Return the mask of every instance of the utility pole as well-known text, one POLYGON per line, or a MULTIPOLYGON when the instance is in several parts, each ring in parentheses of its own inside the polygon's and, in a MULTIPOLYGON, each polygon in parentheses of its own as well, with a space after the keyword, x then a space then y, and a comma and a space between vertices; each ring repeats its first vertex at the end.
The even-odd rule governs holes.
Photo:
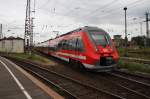
POLYGON ((29 46, 30 46, 29 42, 31 31, 31 19, 30 15, 31 11, 31 7, 30 4, 31 6, 31 1, 29 0, 27 0, 26 10, 26 14, 25 25, 25 33, 24 37, 25 43, 25 52, 26 50, 29 51, 29 46))
POLYGON ((34 17, 31 15, 33 11, 33 13, 35 13, 35 0, 34 1, 34 9, 32 12, 31 9, 31 0, 27 0, 26 11, 25 27, 25 33, 24 37, 25 41, 25 50, 26 48, 28 52, 31 53, 32 53, 33 43, 33 29, 34 25, 33 27, 33 21, 34 17))
POLYGON ((4 38, 3 37, 2 28, 2 24, 0 24, 0 39, 4 38))
POLYGON ((146 16, 146 32, 147 38, 150 38, 149 29, 149 25, 148 21, 149 23, 149 18, 148 17, 149 13, 146 12, 145 14, 146 16))
POLYGON ((30 41, 30 47, 33 47, 33 17, 31 20, 31 27, 29 28, 31 28, 30 41))
POLYGON ((124 7, 125 15, 125 56, 127 56, 127 45, 128 41, 127 36, 127 22, 126 15, 127 7, 124 7))
POLYGON ((33 5, 34 3, 32 12, 33 14, 31 20, 31 30, 30 41, 30 45, 33 49, 34 45, 34 25, 35 13, 35 1, 37 0, 34 0, 33 3, 33 5))
POLYGON ((143 33, 142 22, 140 22, 140 32, 142 36, 143 33))
POLYGON ((148 17, 149 13, 147 12, 145 13, 146 19, 147 20, 143 22, 146 22, 146 35, 144 40, 144 44, 146 48, 147 46, 147 38, 150 38, 149 29, 149 25, 148 21, 150 21, 150 19, 148 17))

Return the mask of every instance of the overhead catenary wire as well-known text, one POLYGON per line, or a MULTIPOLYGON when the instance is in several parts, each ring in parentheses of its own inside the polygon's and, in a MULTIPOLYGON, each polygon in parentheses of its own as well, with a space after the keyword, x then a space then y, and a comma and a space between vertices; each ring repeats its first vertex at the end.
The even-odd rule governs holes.
MULTIPOLYGON (((105 10, 105 12, 106 12, 108 13, 103 13, 103 15, 98 17, 99 18, 103 18, 110 15, 118 12, 122 10, 123 6, 121 6, 123 5, 119 6, 116 8, 115 8, 109 10, 105 10)), ((144 4, 143 0, 141 1, 142 0, 138 0, 136 1, 131 3, 126 6, 132 8, 133 7, 138 6, 139 3, 143 2, 144 4)), ((94 15, 94 14, 93 13, 93 15, 94 15)))
MULTIPOLYGON (((103 17, 102 18, 110 15, 114 13, 117 13, 118 11, 122 10, 123 5, 120 6, 118 7, 113 9, 111 8, 112 4, 111 3, 113 3, 114 2, 115 5, 115 2, 114 1, 118 2, 115 0, 105 5, 105 6, 108 6, 106 8, 104 7, 103 10, 105 13, 104 12, 102 16, 100 15, 100 17, 99 18, 103 17), (119 9, 121 9, 119 10, 119 9), (109 4, 109 5, 108 5, 109 4), (110 5, 111 4, 111 5, 110 5)), ((137 0, 129 4, 127 6, 131 7, 130 6, 132 7, 132 6, 137 6, 139 3, 144 2, 145 0, 137 0)), ((92 13, 92 11, 88 13, 92 13, 92 14, 89 14, 88 16, 94 16, 95 14, 98 14, 98 13, 92 13)), ((85 18, 87 18, 87 16, 85 17, 86 16, 81 14, 79 16, 81 16, 85 18)), ((72 11, 72 9, 68 12, 73 13, 74 11, 72 11)), ((96 11, 96 9, 95 10, 96 12, 99 12, 99 10, 98 11, 96 11)), ((46 11, 49 12, 49 10, 45 10, 46 11)), ((68 15, 66 15, 67 16, 70 14, 68 13, 68 15)), ((55 6, 55 9, 56 9, 56 6, 55 6)), ((101 8, 101 7, 100 7, 101 8)), ((97 8, 98 9, 98 8, 97 8)), ((101 10, 100 10, 101 11, 101 10)), ((56 13, 56 12, 55 12, 56 13)), ((65 16, 65 15, 64 16, 65 16)))
POLYGON ((48 3, 52 0, 47 0, 44 4, 37 8, 38 9, 40 9, 44 7, 48 4, 50 4, 48 3))
POLYGON ((91 15, 96 12, 100 10, 102 11, 102 10, 107 8, 111 6, 115 3, 117 3, 115 2, 119 0, 114 0, 108 3, 103 5, 104 6, 99 7, 94 10, 90 12, 86 15, 84 16, 91 15))
MULTIPOLYGON (((120 2, 116 3, 115 1, 114 5, 110 5, 112 6, 108 5, 109 6, 106 5, 108 7, 103 7, 105 8, 98 10, 94 10, 96 11, 93 15, 92 13, 93 18, 96 16, 100 16, 97 18, 101 19, 104 18, 108 16, 111 16, 115 13, 119 13, 117 12, 122 11, 123 13, 122 9, 124 5, 122 4, 121 4, 117 7, 115 7, 117 3, 118 4, 120 2), (101 12, 102 12, 103 9, 105 13, 102 13, 102 15, 97 15, 101 12)), ((144 2, 148 0, 137 0, 135 1, 130 1, 132 2, 126 5, 126 6, 130 8, 133 8, 140 5, 143 6, 145 6, 140 4, 146 3, 144 2)), ((70 9, 67 11, 71 13, 67 13, 69 14, 65 16, 68 16, 70 14, 75 13, 73 12, 78 13, 78 11, 79 10, 75 9, 76 7, 77 6, 73 7, 73 9, 70 9)), ((56 10, 57 8, 58 9, 54 4, 54 7, 51 7, 55 9, 55 10, 54 12, 56 16, 57 13, 60 14, 61 14, 61 13, 56 12, 59 10, 56 10)), ((78 15, 82 17, 83 17, 84 17, 84 19, 86 19, 86 16, 85 18, 84 16, 82 13, 79 13, 80 14, 76 14, 78 15)), ((46 12, 50 13, 50 10, 48 9, 47 8, 46 12)), ((129 2, 127 0, 124 2, 129 2)), ((84 10, 82 9, 78 8, 81 9, 79 11, 84 10)), ((62 5, 57 5, 60 6, 62 5)), ((44 29, 43 31, 45 31, 44 29)))

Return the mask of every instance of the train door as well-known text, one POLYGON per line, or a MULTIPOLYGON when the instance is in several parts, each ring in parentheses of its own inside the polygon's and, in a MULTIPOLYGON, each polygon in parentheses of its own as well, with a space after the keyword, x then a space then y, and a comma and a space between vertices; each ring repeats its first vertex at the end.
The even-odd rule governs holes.
POLYGON ((83 43, 81 37, 78 37, 76 40, 76 48, 75 52, 76 56, 80 61, 84 60, 84 48, 83 43))
POLYGON ((75 40, 75 55, 78 60, 79 51, 78 46, 79 46, 79 42, 77 37, 75 40))

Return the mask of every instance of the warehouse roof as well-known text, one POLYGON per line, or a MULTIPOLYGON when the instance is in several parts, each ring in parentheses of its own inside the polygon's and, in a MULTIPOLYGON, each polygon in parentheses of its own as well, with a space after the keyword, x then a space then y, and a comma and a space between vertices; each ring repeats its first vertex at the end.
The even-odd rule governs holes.
POLYGON ((10 36, 10 37, 5 38, 7 37, 5 37, 2 39, 0 39, 1 40, 25 40, 23 38, 10 36))

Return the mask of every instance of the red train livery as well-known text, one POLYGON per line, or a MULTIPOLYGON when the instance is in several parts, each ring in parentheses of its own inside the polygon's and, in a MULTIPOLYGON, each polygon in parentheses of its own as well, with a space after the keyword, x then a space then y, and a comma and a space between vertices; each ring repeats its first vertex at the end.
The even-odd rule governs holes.
POLYGON ((46 48, 46 50, 40 50, 43 51, 46 53, 61 59, 66 61, 72 64, 76 64, 76 66, 84 67, 84 68, 96 71, 109 71, 115 68, 119 57, 118 53, 108 33, 101 29, 96 27, 92 27, 87 26, 80 28, 65 34, 59 36, 54 39, 48 40, 39 44, 39 48, 40 47, 46 48))

